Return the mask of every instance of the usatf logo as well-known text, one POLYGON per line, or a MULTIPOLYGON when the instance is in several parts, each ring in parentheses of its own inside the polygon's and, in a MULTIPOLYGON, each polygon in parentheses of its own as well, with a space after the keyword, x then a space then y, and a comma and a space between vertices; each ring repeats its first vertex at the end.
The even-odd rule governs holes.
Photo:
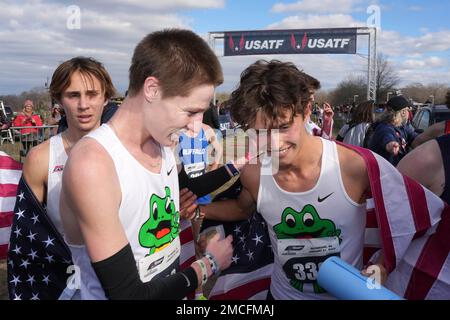
POLYGON ((237 43, 236 45, 231 34, 229 37, 229 46, 231 50, 236 52, 240 52, 244 50, 261 50, 278 49, 283 46, 285 40, 281 39, 259 40, 245 40, 244 35, 241 35, 238 45, 237 43))
POLYGON ((296 50, 304 50, 305 48, 312 49, 325 49, 329 48, 334 49, 342 49, 346 47, 350 44, 351 38, 315 38, 313 39, 309 38, 307 33, 305 32, 302 38, 301 43, 297 41, 296 37, 291 33, 291 47, 296 50))
POLYGON ((244 46, 244 41, 245 43, 244 37, 242 34, 238 45, 235 46, 235 44, 232 36, 230 34, 229 39, 229 46, 231 50, 239 52, 243 50, 244 46))
POLYGON ((63 171, 64 167, 63 165, 58 165, 56 166, 55 166, 52 173, 59 172, 63 171))

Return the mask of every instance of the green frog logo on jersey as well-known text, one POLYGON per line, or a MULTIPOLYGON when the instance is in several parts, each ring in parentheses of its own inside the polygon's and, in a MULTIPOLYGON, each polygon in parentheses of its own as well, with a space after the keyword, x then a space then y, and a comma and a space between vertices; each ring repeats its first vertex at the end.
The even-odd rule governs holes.
MULTIPOLYGON (((341 230, 336 228, 334 222, 328 219, 322 219, 313 205, 308 204, 304 206, 302 210, 298 212, 292 208, 288 207, 282 212, 281 222, 273 227, 275 233, 279 240, 288 239, 310 239, 332 237, 337 237, 340 243, 341 230)), ((283 265, 283 269, 290 280, 290 284, 295 288, 303 292, 303 283, 313 283, 314 293, 323 293, 326 291, 318 285, 316 279, 318 269, 322 261, 328 257, 310 256, 299 257, 295 257, 287 260, 283 265)), ((294 245, 296 249, 300 250, 304 247, 294 245)))
POLYGON ((150 199, 150 218, 141 226, 139 234, 139 242, 142 247, 149 248, 150 250, 149 254, 152 254, 163 249, 164 247, 168 245, 178 236, 179 228, 179 212, 176 210, 175 205, 171 197, 171 192, 169 188, 165 186, 165 197, 161 198, 154 194, 153 193, 150 199))

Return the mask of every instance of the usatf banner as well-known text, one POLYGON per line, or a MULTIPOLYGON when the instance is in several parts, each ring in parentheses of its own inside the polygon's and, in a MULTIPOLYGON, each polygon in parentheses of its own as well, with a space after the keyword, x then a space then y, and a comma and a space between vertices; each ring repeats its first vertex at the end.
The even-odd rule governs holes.
POLYGON ((357 28, 344 28, 342 29, 316 29, 294 30, 272 30, 256 31, 224 32, 224 56, 243 55, 280 54, 355 54, 357 46, 357 28))

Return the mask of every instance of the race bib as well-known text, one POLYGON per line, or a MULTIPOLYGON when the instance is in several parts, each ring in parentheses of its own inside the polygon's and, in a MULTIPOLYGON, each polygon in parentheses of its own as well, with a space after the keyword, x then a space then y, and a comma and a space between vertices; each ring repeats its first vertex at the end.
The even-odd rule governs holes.
POLYGON ((189 178, 194 178, 202 175, 205 173, 206 167, 204 162, 200 162, 198 163, 188 164, 184 166, 184 169, 189 178))
POLYGON ((320 293, 326 292, 317 285, 317 276, 320 266, 328 257, 335 256, 340 256, 339 237, 323 237, 325 238, 303 239, 283 239, 277 241, 277 246, 278 256, 284 271, 292 286, 304 293, 305 288, 304 284, 311 284, 313 285, 307 288, 311 288, 311 292, 320 293))
POLYGON ((179 270, 179 266, 180 246, 180 240, 178 236, 176 239, 172 241, 169 245, 160 251, 154 253, 139 260, 138 264, 138 268, 141 281, 145 283, 155 278, 165 277, 175 273, 179 270))

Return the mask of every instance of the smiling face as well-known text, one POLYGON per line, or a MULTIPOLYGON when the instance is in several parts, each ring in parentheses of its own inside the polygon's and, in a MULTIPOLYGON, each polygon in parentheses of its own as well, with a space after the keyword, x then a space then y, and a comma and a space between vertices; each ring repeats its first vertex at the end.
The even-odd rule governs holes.
POLYGON ((267 122, 261 112, 258 112, 255 123, 253 127, 257 133, 267 133, 267 141, 264 146, 265 137, 259 137, 258 140, 259 143, 258 150, 263 150, 267 149, 267 154, 278 159, 280 168, 287 167, 292 164, 298 157, 302 144, 303 139, 307 136, 304 124, 304 117, 301 115, 297 115, 291 119, 291 111, 286 111, 283 117, 277 121, 273 128, 266 130, 268 126, 267 122))
POLYGON ((193 88, 186 97, 179 96, 162 98, 162 91, 155 95, 151 104, 144 109, 144 116, 146 128, 153 138, 162 145, 167 146, 172 146, 177 143, 180 133, 184 130, 189 130, 197 132, 201 126, 204 112, 209 108, 209 104, 214 94, 214 86, 205 84, 193 88))
POLYGON ((87 76, 77 71, 72 74, 70 81, 70 85, 62 92, 61 101, 64 111, 66 115, 69 129, 74 130, 79 130, 83 132, 88 132, 94 129, 100 125, 100 121, 103 109, 107 102, 100 81, 93 75, 87 76))

